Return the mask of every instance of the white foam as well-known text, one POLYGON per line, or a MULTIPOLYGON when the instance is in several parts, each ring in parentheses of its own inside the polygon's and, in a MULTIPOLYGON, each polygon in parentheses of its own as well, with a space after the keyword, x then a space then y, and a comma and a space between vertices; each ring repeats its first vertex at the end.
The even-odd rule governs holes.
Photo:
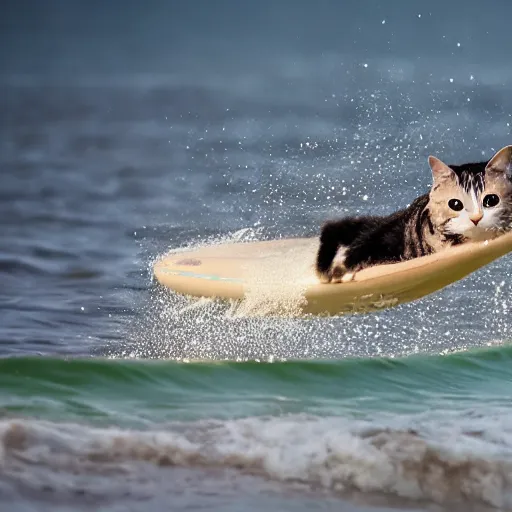
POLYGON ((149 463, 154 469, 163 466, 191 468, 225 468, 285 483, 295 482, 340 493, 356 490, 365 493, 378 493, 406 499, 425 500, 441 504, 479 503, 512 511, 512 427, 508 422, 508 414, 489 419, 457 418, 446 413, 441 421, 428 420, 424 417, 403 419, 404 428, 393 420, 395 427, 344 418, 316 418, 299 415, 277 418, 252 418, 228 421, 213 421, 170 425, 157 431, 122 430, 28 420, 4 420, 0 422, 2 478, 22 480, 24 485, 41 485, 41 475, 54 486, 63 485, 62 475, 66 474, 65 486, 86 485, 83 476, 116 473, 129 474, 132 487, 137 481, 136 474, 143 480, 149 463), (415 422, 426 427, 415 429, 415 422), (462 425, 471 425, 470 431, 462 425))
POLYGON ((313 273, 315 252, 318 242, 316 238, 299 240, 290 248, 281 248, 276 250, 274 255, 270 254, 267 258, 248 264, 247 272, 246 293, 243 301, 233 303, 228 315, 235 317, 278 315, 282 314, 288 317, 300 317, 303 313, 303 308, 306 302, 305 292, 309 284, 316 281, 313 273))

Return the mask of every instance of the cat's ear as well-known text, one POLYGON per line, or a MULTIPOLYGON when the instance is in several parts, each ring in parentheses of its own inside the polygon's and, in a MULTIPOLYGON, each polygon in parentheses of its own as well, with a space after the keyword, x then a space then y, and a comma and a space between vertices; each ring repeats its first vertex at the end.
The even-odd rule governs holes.
POLYGON ((428 161, 433 175, 434 181, 444 180, 450 178, 454 176, 454 171, 447 165, 439 159, 433 156, 429 156, 428 161))
POLYGON ((512 168, 512 144, 499 150, 491 159, 488 163, 485 170, 488 171, 501 172, 507 174, 511 174, 512 168))

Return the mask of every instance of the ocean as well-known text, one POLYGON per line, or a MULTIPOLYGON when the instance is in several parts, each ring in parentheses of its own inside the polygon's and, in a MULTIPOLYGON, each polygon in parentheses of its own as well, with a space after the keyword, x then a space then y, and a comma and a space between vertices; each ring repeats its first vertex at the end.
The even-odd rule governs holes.
POLYGON ((324 219, 351 214, 390 213, 429 189, 431 178, 427 158, 431 153, 451 164, 486 159, 511 141, 512 106, 507 3, 499 1, 484 11, 479 2, 431 2, 428 7, 405 2, 280 2, 188 2, 105 2, 8 2, 4 4, 0 49, 0 510, 39 511, 260 511, 470 511, 512 510, 512 380, 510 260, 507 256, 427 298, 377 313, 323 318, 232 317, 228 303, 206 301, 194 303, 159 286, 152 277, 152 264, 167 251, 237 241, 316 236, 324 219))

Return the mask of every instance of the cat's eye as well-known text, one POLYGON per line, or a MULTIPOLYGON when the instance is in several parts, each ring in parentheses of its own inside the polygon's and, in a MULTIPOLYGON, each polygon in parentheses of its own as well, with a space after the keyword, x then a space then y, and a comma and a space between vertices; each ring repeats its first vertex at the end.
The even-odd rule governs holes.
POLYGON ((490 208, 494 207, 499 204, 500 200, 499 196, 495 194, 489 194, 484 197, 483 202, 483 206, 486 208, 490 208))
POLYGON ((448 201, 448 205, 452 210, 457 211, 461 211, 463 208, 463 204, 460 200, 456 199, 451 199, 448 201))

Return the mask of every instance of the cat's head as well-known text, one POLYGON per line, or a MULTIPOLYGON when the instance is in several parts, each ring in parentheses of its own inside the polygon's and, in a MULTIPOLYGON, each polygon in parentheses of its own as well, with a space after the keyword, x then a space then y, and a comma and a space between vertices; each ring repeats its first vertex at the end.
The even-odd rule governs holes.
POLYGON ((506 146, 500 150, 487 162, 465 164, 458 166, 448 166, 436 157, 430 156, 429 161, 434 181, 430 194, 429 206, 432 222, 444 233, 450 235, 460 235, 471 240, 483 240, 493 238, 506 231, 512 230, 512 146, 506 146))

